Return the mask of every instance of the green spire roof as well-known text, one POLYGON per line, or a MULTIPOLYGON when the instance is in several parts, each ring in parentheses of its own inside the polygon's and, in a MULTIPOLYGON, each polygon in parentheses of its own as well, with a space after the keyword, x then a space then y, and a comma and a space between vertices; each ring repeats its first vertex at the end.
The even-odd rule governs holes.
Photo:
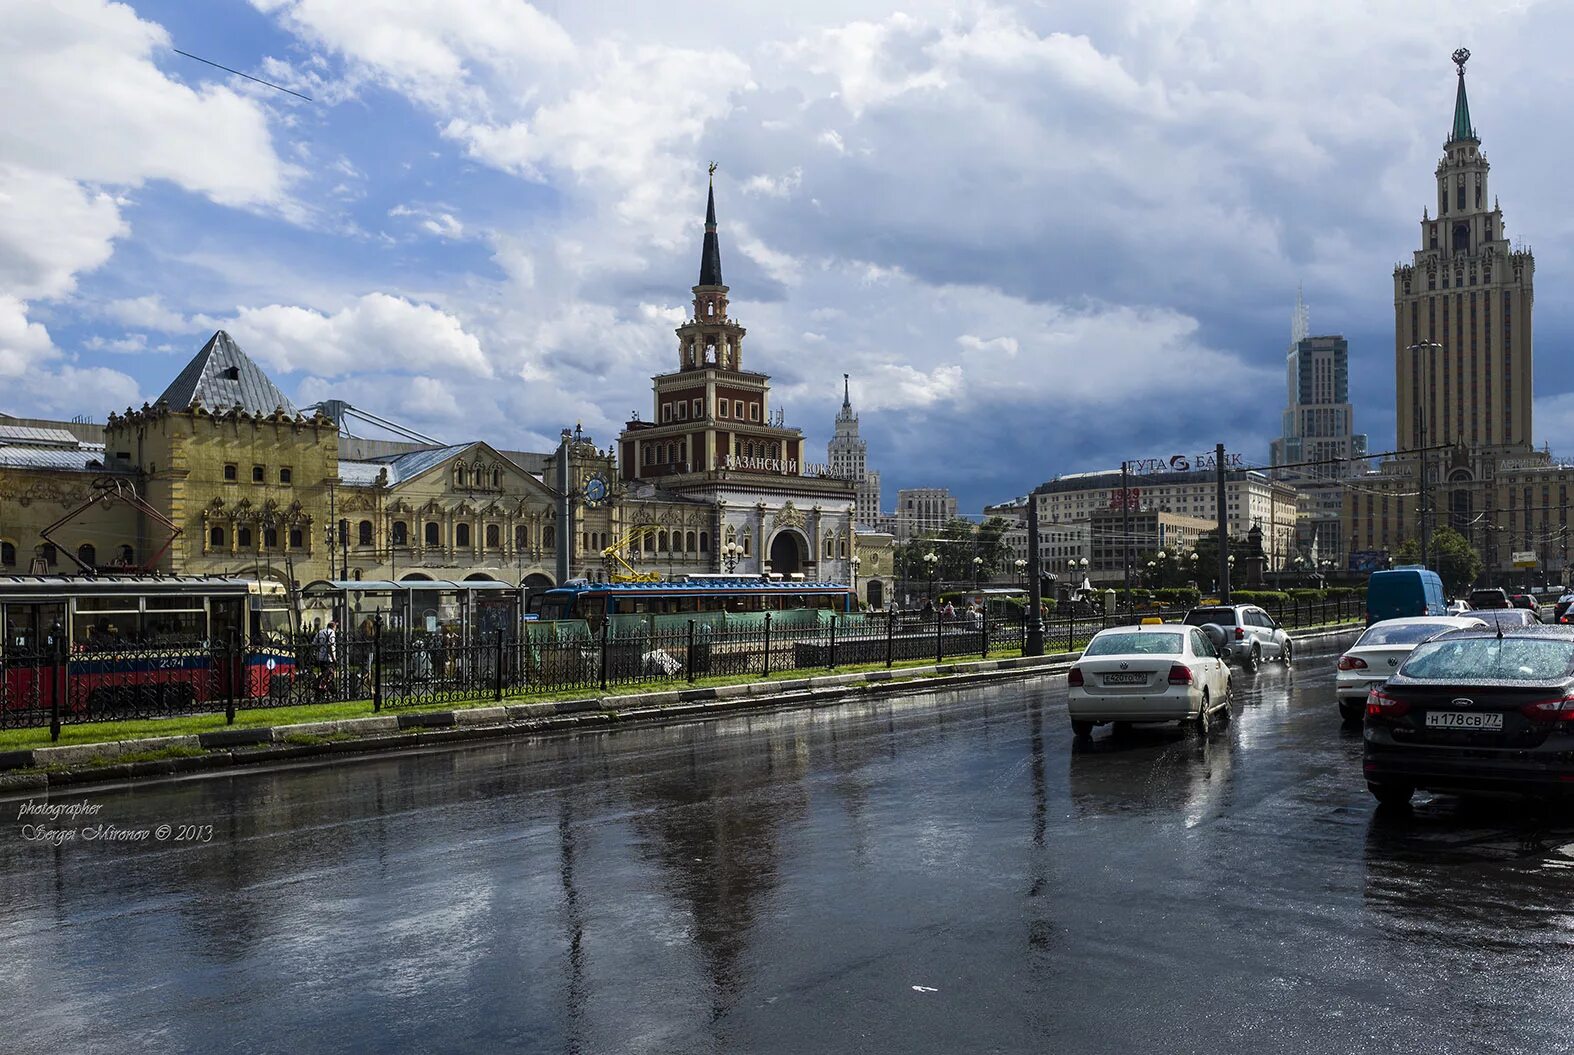
POLYGON ((1469 57, 1469 52, 1463 48, 1454 53, 1453 58, 1458 68, 1458 83, 1452 131, 1448 142, 1478 139, 1470 122, 1467 94, 1464 79, 1464 66, 1469 57))

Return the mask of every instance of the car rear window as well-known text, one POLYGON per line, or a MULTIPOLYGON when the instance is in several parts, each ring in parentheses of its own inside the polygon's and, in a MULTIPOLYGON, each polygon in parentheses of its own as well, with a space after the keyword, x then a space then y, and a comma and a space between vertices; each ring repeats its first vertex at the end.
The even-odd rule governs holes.
POLYGON ((1529 625, 1536 621, 1529 611, 1517 608, 1508 609, 1480 610, 1469 613, 1471 617, 1480 619, 1490 625, 1508 628, 1529 625))
POLYGON ((1479 682, 1484 681, 1552 681, 1567 677, 1574 668, 1574 652, 1568 639, 1516 637, 1481 637, 1477 638, 1450 638, 1419 645, 1401 667, 1399 673, 1407 677, 1432 680, 1479 682))
POLYGON ((1103 632, 1095 637, 1084 652, 1084 656, 1116 655, 1123 654, 1169 655, 1181 654, 1183 636, 1176 632, 1129 632, 1115 633, 1103 632))
POLYGON ((1354 647, 1411 644, 1415 644, 1452 628, 1444 624, 1401 621, 1375 623, 1359 638, 1354 647))
POLYGON ((1235 609, 1226 607, 1202 608, 1191 610, 1185 617, 1183 621, 1186 625, 1199 626, 1211 624, 1234 626, 1236 622, 1235 609))

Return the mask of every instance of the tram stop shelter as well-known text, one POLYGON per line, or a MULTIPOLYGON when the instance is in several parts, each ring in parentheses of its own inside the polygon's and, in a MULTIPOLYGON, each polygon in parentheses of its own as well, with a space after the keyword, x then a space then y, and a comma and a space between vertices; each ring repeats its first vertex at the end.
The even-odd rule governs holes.
POLYGON ((517 641, 522 617, 520 588, 498 580, 315 580, 302 587, 301 628, 309 634, 332 618, 339 619, 342 630, 359 633, 370 623, 380 617, 384 635, 404 641, 435 638, 462 645, 491 644, 501 633, 503 642, 517 641))

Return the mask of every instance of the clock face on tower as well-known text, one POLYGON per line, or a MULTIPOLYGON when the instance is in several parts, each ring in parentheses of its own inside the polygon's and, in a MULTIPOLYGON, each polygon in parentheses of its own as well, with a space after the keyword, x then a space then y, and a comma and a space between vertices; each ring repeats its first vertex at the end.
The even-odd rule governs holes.
POLYGON ((596 473, 587 478, 582 488, 582 497, 589 504, 598 505, 606 501, 609 495, 609 486, 607 478, 602 473, 596 473))

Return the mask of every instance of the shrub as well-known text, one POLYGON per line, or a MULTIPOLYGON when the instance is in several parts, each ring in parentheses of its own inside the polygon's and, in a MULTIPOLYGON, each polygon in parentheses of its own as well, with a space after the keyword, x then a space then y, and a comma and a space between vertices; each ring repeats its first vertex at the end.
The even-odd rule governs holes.
POLYGON ((1289 594, 1283 591, 1261 590, 1231 590, 1232 603, 1253 604, 1265 607, 1278 607, 1289 603, 1290 599, 1289 594))

